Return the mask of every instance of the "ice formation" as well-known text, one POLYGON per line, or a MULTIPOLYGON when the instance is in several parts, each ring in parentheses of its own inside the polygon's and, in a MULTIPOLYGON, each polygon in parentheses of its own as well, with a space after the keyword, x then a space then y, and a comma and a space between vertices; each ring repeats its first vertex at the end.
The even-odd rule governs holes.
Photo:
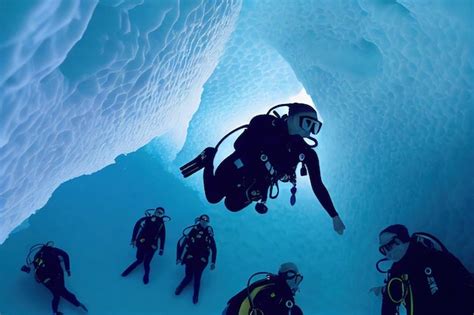
POLYGON ((44 204, 60 184, 74 177, 94 172, 113 162, 114 158, 120 154, 134 151, 155 137, 167 132, 179 143, 184 141, 186 127, 199 102, 202 87, 214 69, 228 37, 233 29, 241 5, 239 1, 225 1, 214 4, 204 2, 117 1, 96 2, 92 1, 77 1, 31 2, 3 1, 0 15, 7 26, 2 29, 0 68, 0 204, 0 242, 4 241, 11 230, 44 204))
MULTIPOLYGON (((18 267, 28 244, 50 238, 61 239, 61 245, 80 253, 90 250, 90 257, 75 256, 79 273, 87 270, 90 261, 117 274, 128 261, 120 247, 129 237, 123 226, 140 215, 126 210, 146 208, 158 200, 170 198, 167 207, 176 209, 170 230, 170 248, 189 217, 209 210, 215 222, 219 253, 217 274, 207 277, 202 306, 194 308, 165 294, 158 301, 177 314, 219 314, 228 296, 238 290, 251 272, 272 269, 282 257, 291 257, 306 275, 298 300, 307 314, 372 314, 378 311, 379 301, 366 295, 369 287, 382 281, 372 265, 377 259, 377 232, 391 223, 405 223, 411 231, 428 231, 438 236, 472 271, 474 241, 470 233, 474 224, 473 200, 473 157, 474 37, 472 23, 474 4, 470 1, 371 0, 345 1, 252 0, 207 2, 150 1, 52 2, 34 5, 29 2, 3 1, 0 16, 9 21, 0 33, 0 242, 4 241, 11 230, 46 202, 58 185, 77 176, 98 171, 123 153, 134 151, 158 136, 145 150, 119 158, 118 163, 95 174, 66 184, 49 203, 0 249, 6 267, 2 274, 9 285, 0 288, 0 292, 23 292, 24 284, 8 270, 18 267), (204 202, 200 174, 186 181, 162 170, 176 172, 178 166, 218 140, 228 131, 279 102, 284 102, 304 89, 310 95, 324 119, 318 148, 323 178, 348 229, 343 239, 332 233, 330 223, 303 179, 299 185, 297 208, 290 208, 285 193, 271 204, 270 214, 258 217, 251 208, 236 214, 225 212, 221 205, 209 206, 204 202), (89 217, 105 222, 112 217, 114 235, 104 234, 99 240, 91 235, 101 225, 89 217), (120 266, 111 266, 95 255, 102 253, 101 241, 110 244, 111 257, 119 257, 120 266), (69 207, 76 211, 62 212, 60 207, 69 207), (149 160, 153 154, 160 156, 159 161, 149 160), (163 182, 172 182, 163 192, 163 182), (229 274, 239 281, 228 281, 229 274)), ((124 305, 109 306, 92 292, 106 289, 98 278, 92 281, 70 280, 98 311, 120 314, 120 310, 136 307, 136 296, 156 298, 150 290, 128 284, 109 292, 113 296, 123 294, 124 305)), ((163 257, 163 281, 152 285, 160 292, 170 292, 181 271, 172 271, 173 257, 163 257)), ((37 303, 23 306, 25 314, 42 307, 37 303)), ((139 305, 139 311, 152 312, 153 306, 139 305)), ((117 281, 112 275, 106 274, 105 283, 117 281)))

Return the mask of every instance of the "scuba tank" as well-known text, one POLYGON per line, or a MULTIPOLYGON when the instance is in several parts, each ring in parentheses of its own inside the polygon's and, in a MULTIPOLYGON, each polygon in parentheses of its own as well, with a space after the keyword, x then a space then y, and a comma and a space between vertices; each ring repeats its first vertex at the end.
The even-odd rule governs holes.
MULTIPOLYGON (((178 239, 177 246, 177 259, 179 259, 183 261, 181 258, 185 252, 185 242, 191 231, 195 228, 197 228, 200 217, 196 217, 195 219, 195 223, 192 225, 185 227, 182 232, 182 236, 178 239)), ((207 233, 212 237, 214 236, 214 232, 212 227, 207 225, 206 229, 207 233)))
MULTIPOLYGON (((54 243, 53 241, 48 241, 47 243, 43 244, 39 243, 32 246, 31 246, 29 251, 25 259, 25 265, 22 266, 20 270, 23 272, 28 273, 31 271, 31 265, 34 265, 36 257, 45 247, 53 247, 54 243), (32 257, 33 254, 33 259, 32 257)), ((35 268, 36 270, 36 266, 34 266, 35 268)))
MULTIPOLYGON (((256 272, 249 277, 245 291, 246 297, 249 303, 249 315, 267 315, 262 310, 255 306, 254 301, 255 297, 261 289, 263 289, 268 286, 276 283, 281 276, 268 272, 256 272), (259 275, 264 275, 264 278, 251 283, 252 279, 259 275), (258 291, 254 293, 255 290, 259 290, 258 291)), ((284 302, 285 307, 288 309, 288 314, 291 315, 292 313, 292 309, 295 305, 294 299, 289 299, 284 302)))
POLYGON ((263 315, 263 311, 255 307, 253 300, 254 298, 251 294, 257 285, 261 284, 261 286, 263 286, 268 283, 268 284, 272 282, 273 279, 277 277, 277 276, 271 273, 267 272, 256 272, 249 277, 246 288, 247 298, 249 302, 250 306, 250 314, 253 315, 261 314, 263 315), (265 275, 265 278, 259 281, 254 282, 252 285, 250 283, 253 278, 259 275, 265 275))

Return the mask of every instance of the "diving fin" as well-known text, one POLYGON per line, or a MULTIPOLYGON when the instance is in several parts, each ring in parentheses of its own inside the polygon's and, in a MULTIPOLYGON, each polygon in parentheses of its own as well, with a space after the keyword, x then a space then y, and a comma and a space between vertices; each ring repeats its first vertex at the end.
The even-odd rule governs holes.
POLYGON ((189 162, 179 168, 184 178, 188 177, 202 169, 209 163, 213 163, 212 162, 217 151, 216 149, 212 147, 208 147, 195 158, 189 162))
POLYGON ((87 314, 88 312, 88 310, 84 304, 80 303, 79 307, 80 306, 87 314))

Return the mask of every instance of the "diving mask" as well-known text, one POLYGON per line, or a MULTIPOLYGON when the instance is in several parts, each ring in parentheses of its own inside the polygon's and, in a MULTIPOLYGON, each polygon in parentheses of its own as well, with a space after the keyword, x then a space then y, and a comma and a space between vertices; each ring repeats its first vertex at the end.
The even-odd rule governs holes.
POLYGON ((299 118, 299 124, 300 128, 307 132, 311 134, 317 135, 321 129, 322 123, 313 116, 305 115, 304 115, 299 118))

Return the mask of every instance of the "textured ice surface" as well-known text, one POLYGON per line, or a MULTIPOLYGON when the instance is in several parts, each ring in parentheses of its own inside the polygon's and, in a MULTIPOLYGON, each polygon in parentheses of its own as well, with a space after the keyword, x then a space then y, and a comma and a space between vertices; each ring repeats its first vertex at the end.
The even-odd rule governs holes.
MULTIPOLYGON (((80 3, 76 11, 89 18, 88 24, 71 29, 69 53, 55 62, 45 58, 52 72, 44 77, 28 55, 33 48, 18 50, 24 54, 13 54, 9 47, 22 47, 11 32, 1 31, 2 75, 14 69, 40 74, 5 80, 0 87, 0 225, 0 236, 5 234, 46 201, 56 186, 66 179, 98 170, 122 152, 129 152, 144 144, 154 135, 162 135, 147 151, 160 155, 163 161, 150 162, 150 157, 139 152, 140 162, 130 155, 102 172, 66 184, 48 204, 0 248, 0 256, 5 263, 0 279, 0 313, 4 307, 8 314, 29 314, 48 309, 49 293, 33 286, 32 279, 16 272, 29 244, 52 239, 71 252, 79 273, 71 279, 71 287, 100 314, 129 314, 131 309, 152 313, 161 306, 178 314, 218 314, 227 298, 240 288, 253 271, 274 270, 281 260, 295 260, 306 277, 297 299, 307 314, 377 314, 380 301, 366 293, 382 280, 373 267, 378 257, 377 232, 391 223, 405 223, 411 231, 434 232, 470 269, 474 271, 474 240, 470 233, 474 224, 473 129, 474 62, 472 21, 474 14, 472 1, 293 1, 244 1, 237 23, 240 3, 230 3, 213 12, 209 5, 183 1, 178 9, 174 2, 164 2, 171 10, 159 9, 160 15, 138 2, 101 2, 97 5, 80 3), (323 178, 348 229, 342 238, 333 233, 330 221, 313 196, 305 179, 299 181, 296 207, 289 207, 289 187, 283 186, 279 200, 271 201, 269 214, 260 217, 250 208, 238 213, 225 212, 222 206, 204 203, 200 174, 179 182, 161 169, 177 172, 177 166, 219 140, 229 130, 248 121, 255 114, 298 93, 303 88, 312 97, 324 119, 318 147, 323 178), (193 309, 188 296, 173 300, 172 291, 183 270, 174 267, 172 251, 154 261, 156 276, 148 289, 140 285, 140 271, 124 281, 116 276, 133 257, 133 251, 126 251, 131 225, 143 209, 160 202, 173 211, 168 249, 173 246, 181 228, 202 211, 210 212, 217 235, 219 255, 216 274, 205 273, 202 303, 193 309), (197 105, 183 147, 174 164, 170 162, 180 148, 189 121, 197 105), (39 291, 42 295, 25 305, 23 295, 34 296, 39 291), (144 83, 134 84, 149 70, 150 77, 144 83), (146 163, 158 163, 154 172, 146 163), (133 54, 132 63, 122 58, 133 54), (90 271, 92 261, 98 267, 90 271), (4 54, 12 61, 3 62, 4 54)), ((11 30, 28 29, 26 19, 16 18, 11 30)), ((27 4, 20 17, 36 10, 27 4)))
POLYGON ((226 41, 234 26, 240 7, 239 1, 222 1, 215 3, 191 1, 104 1, 97 4, 93 1, 35 1, 2 1, 0 13, 2 24, 0 47, 0 241, 4 241, 9 232, 37 209, 43 206, 55 188, 66 180, 96 171, 109 164, 120 154, 133 151, 149 142, 152 138, 166 132, 178 143, 183 143, 187 124, 198 105, 202 86, 214 69, 226 41))
MULTIPOLYGON (((270 105, 288 101, 288 96, 298 94, 302 87, 291 68, 274 47, 270 46, 260 35, 260 22, 252 13, 252 7, 244 6, 239 17, 238 25, 229 42, 226 46, 226 50, 220 61, 218 66, 206 83, 201 99, 201 103, 190 124, 185 144, 177 159, 177 163, 182 163, 196 155, 195 148, 213 146, 219 141, 221 137, 234 128, 248 123, 250 118, 257 114, 266 113, 270 105), (225 110, 232 107, 237 110, 225 110)), ((233 136, 225 144, 230 143, 233 136)))

